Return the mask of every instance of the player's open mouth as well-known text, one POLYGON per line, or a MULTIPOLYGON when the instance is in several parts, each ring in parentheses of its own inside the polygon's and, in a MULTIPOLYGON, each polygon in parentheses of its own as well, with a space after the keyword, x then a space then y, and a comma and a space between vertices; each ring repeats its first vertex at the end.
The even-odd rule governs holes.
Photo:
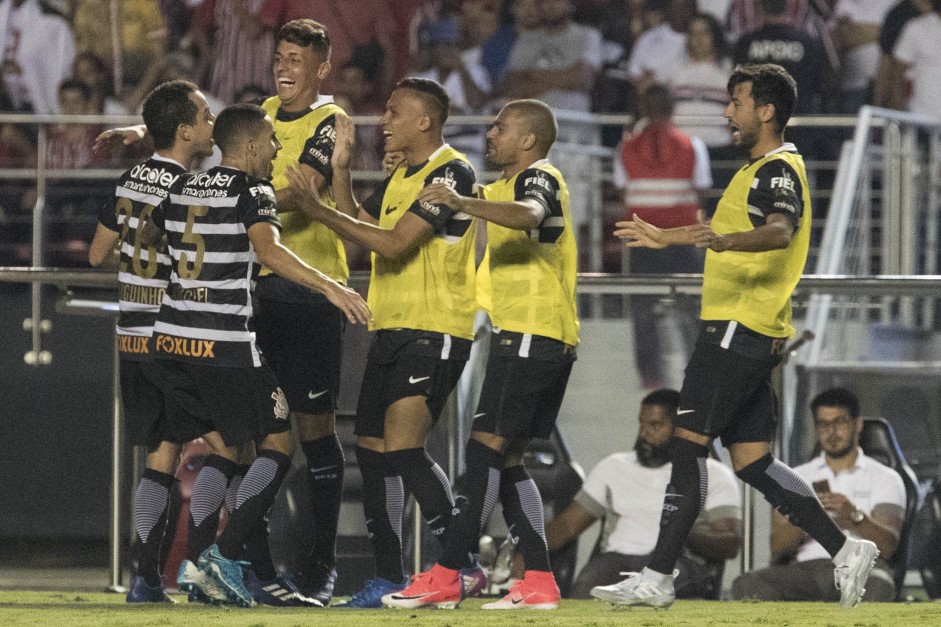
POLYGON ((281 87, 286 87, 293 86, 296 82, 292 79, 285 78, 281 78, 279 79, 278 80, 278 86, 281 87))

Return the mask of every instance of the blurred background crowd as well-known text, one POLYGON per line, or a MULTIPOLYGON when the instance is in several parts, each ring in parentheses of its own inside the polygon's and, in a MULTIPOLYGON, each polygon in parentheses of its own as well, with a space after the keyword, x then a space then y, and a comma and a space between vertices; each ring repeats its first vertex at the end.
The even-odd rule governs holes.
MULTIPOLYGON (((641 95, 654 83, 667 87, 680 129, 704 143, 712 160, 730 159, 729 132, 721 119, 727 78, 734 63, 775 61, 795 75, 800 91, 798 115, 855 114, 864 103, 941 116, 941 46, 941 0, 1 0, 0 5, 0 113, 73 114, 136 114, 149 90, 166 79, 187 78, 200 84, 216 111, 229 103, 254 100, 273 93, 272 60, 276 30, 288 20, 307 16, 327 25, 333 46, 332 71, 322 88, 352 115, 379 115, 395 82, 408 74, 432 78, 443 84, 451 96, 453 115, 491 115, 508 99, 534 96, 559 111, 640 116, 641 95)), ((63 123, 52 126, 41 150, 35 126, 4 123, 0 125, 0 169, 33 168, 40 158, 47 168, 71 170, 120 166, 115 156, 94 155, 90 146, 101 125, 63 123)), ((4 180, 0 201, 2 265, 28 263, 29 216, 36 199, 35 185, 4 180)), ((57 216, 88 216, 73 222, 92 225, 100 198, 110 187, 102 181, 61 177, 48 192, 57 216)), ((484 125, 450 126, 447 140, 482 166, 484 125)), ((798 130, 791 138, 807 158, 834 158, 832 135, 798 130)), ((374 126, 360 129, 360 170, 378 170, 381 162, 381 139, 374 126)), ((49 238, 58 243, 61 263, 84 257, 80 242, 90 234, 73 225, 49 238)), ((600 145, 612 150, 622 139, 623 126, 610 125, 602 129, 600 145)), ((562 126, 561 142, 585 143, 584 126, 571 122, 562 126)), ((577 155, 569 165, 579 168, 577 155)))

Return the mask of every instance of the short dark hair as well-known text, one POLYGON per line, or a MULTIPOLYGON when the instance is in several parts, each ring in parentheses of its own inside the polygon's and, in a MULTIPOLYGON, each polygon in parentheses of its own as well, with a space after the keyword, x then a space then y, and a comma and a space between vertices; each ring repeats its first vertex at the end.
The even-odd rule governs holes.
POLYGON ((190 81, 180 80, 173 80, 159 85, 152 90, 145 100, 142 113, 145 124, 149 133, 153 139, 156 150, 170 149, 175 143, 176 132, 180 124, 195 124, 198 111, 197 105, 190 100, 190 95, 198 90, 198 86, 190 81))
POLYGON ((556 140, 558 129, 557 122, 553 112, 544 102, 534 99, 523 99, 509 102, 504 108, 514 111, 526 120, 529 130, 536 136, 536 147, 539 152, 547 153, 556 140))
POLYGON ((782 66, 774 64, 751 64, 737 66, 728 81, 727 90, 730 96, 733 94, 735 87, 742 83, 751 82, 751 95, 757 105, 762 106, 770 104, 775 107, 775 132, 782 132, 793 112, 797 96, 797 86, 795 80, 782 66))
POLYGON ((434 80, 414 77, 408 77, 403 79, 396 85, 396 89, 408 89, 416 92, 426 105, 429 113, 438 126, 443 126, 448 117, 450 106, 450 98, 442 86, 434 80))
POLYGON ((327 27, 321 23, 309 18, 294 19, 286 23, 280 28, 278 35, 278 41, 285 41, 303 47, 313 47, 317 53, 325 59, 329 59, 331 48, 331 42, 327 27))
POLYGON ((640 96, 640 109, 642 114, 650 118, 663 119, 668 119, 672 117, 675 105, 673 96, 669 88, 664 85, 655 83, 649 86, 640 96))
POLYGON ((663 388, 654 391, 646 395, 641 401, 641 405, 654 405, 664 407, 673 418, 674 418, 679 407, 680 399, 680 393, 672 389, 663 388))
POLYGON ((236 149, 244 139, 252 137, 259 132, 262 123, 267 113, 263 108, 257 105, 246 103, 241 103, 224 108, 215 119, 213 133, 213 137, 221 152, 225 155, 236 149))
POLYGON ((78 91, 86 101, 90 100, 92 95, 91 90, 87 83, 78 79, 70 78, 60 82, 58 91, 60 95, 65 91, 78 91))
POLYGON ((859 401, 855 394, 844 388, 830 388, 818 394, 811 402, 811 410, 815 416, 819 407, 841 407, 846 409, 853 418, 858 418, 860 415, 859 401))

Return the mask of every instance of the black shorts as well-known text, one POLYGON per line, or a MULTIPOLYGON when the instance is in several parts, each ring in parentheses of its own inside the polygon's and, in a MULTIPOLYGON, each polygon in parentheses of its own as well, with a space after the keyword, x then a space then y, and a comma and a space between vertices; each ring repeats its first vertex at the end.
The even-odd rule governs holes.
POLYGON ((508 440, 523 438, 548 438, 553 431, 576 355, 574 347, 555 339, 527 334, 495 330, 491 337, 491 343, 482 390, 473 422, 472 430, 498 435, 508 440))
POLYGON ((385 413, 389 406, 400 399, 415 396, 424 396, 433 421, 437 421, 447 399, 460 377, 470 353, 471 340, 433 332, 407 329, 377 331, 370 347, 358 402, 355 435, 362 437, 384 438, 385 413))
POLYGON ((762 335, 734 322, 718 321, 704 321, 692 356, 686 369, 675 425, 697 433, 720 438, 724 446, 739 442, 768 442, 774 438, 777 425, 777 399, 771 384, 771 373, 781 360, 785 340, 762 335))
MULTIPOLYGON (((275 374, 292 411, 311 414, 335 411, 339 394, 342 351, 343 313, 335 306, 324 299, 322 303, 291 303, 258 298, 259 313, 255 318, 257 341, 267 363, 275 374)), ((279 278, 269 278, 264 281, 283 280, 279 278)))
POLYGON ((160 387, 164 390, 167 406, 167 414, 171 432, 176 442, 186 442, 212 431, 218 431, 227 446, 237 446, 256 438, 290 430, 289 406, 271 370, 265 365, 258 367, 224 367, 157 359, 152 362, 160 387))
POLYGON ((163 392, 158 385, 159 380, 154 374, 150 362, 126 359, 121 358, 120 363, 120 379, 127 440, 132 446, 144 446, 153 451, 162 441, 175 441, 170 433, 163 392))

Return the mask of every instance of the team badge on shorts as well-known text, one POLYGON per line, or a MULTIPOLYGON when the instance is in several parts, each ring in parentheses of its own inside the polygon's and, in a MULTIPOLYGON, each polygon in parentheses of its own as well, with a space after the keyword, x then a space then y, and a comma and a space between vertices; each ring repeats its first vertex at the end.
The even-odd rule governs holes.
POLYGON ((280 420, 287 420, 289 416, 289 408, 286 396, 279 386, 278 386, 271 396, 275 401, 274 413, 276 418, 280 420))

